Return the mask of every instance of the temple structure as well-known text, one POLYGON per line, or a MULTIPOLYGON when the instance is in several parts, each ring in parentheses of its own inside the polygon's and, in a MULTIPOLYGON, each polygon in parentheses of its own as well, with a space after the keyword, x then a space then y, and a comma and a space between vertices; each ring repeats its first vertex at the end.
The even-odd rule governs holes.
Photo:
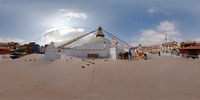
POLYGON ((108 58, 117 59, 120 52, 124 52, 124 50, 119 48, 118 46, 118 42, 115 40, 113 40, 112 44, 111 41, 107 39, 106 39, 101 27, 100 28, 99 26, 98 31, 95 38, 91 39, 88 43, 84 44, 81 46, 76 46, 72 48, 69 49, 69 48, 64 51, 69 56, 73 56, 85 58, 108 58))
POLYGON ((45 53, 45 59, 53 61, 54 60, 60 59, 61 57, 60 53, 59 55, 58 52, 58 51, 56 47, 55 47, 53 42, 51 42, 49 46, 46 48, 45 53))
POLYGON ((187 47, 192 46, 196 43, 195 42, 187 41, 185 42, 181 42, 180 45, 180 49, 186 48, 187 47))

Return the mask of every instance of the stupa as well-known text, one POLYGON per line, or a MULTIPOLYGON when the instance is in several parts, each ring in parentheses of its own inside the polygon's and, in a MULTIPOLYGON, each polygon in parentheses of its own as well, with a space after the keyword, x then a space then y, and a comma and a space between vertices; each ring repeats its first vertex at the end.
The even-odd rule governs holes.
POLYGON ((45 53, 45 59, 53 61, 54 60, 60 59, 61 57, 61 56, 58 52, 57 48, 54 46, 54 42, 51 42, 49 46, 46 48, 45 53))
MULTIPOLYGON (((88 43, 84 44, 81 46, 76 46, 70 49, 66 49, 66 52, 67 56, 73 56, 87 58, 87 57, 96 58, 108 58, 113 57, 115 59, 118 57, 113 56, 113 50, 111 51, 109 50, 112 48, 117 48, 115 47, 117 46, 113 47, 111 42, 109 41, 111 40, 106 39, 104 33, 102 31, 102 27, 98 27, 98 31, 95 38, 91 39, 88 43), (111 54, 110 52, 111 52, 112 52, 111 54)), ((114 49, 114 54, 115 55, 116 55, 120 52, 124 52, 120 49, 114 49)))

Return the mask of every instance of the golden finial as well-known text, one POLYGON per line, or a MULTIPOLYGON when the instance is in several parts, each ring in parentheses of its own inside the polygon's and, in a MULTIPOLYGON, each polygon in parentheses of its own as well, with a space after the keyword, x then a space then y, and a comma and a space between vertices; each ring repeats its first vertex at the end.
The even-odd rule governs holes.
POLYGON ((104 37, 104 33, 102 31, 102 27, 100 26, 99 25, 98 30, 96 37, 104 37))

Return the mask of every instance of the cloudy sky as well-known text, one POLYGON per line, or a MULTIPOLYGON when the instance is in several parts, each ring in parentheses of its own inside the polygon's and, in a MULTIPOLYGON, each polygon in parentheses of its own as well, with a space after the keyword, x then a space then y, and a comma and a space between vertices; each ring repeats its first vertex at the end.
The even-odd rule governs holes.
MULTIPOLYGON (((103 29, 111 33, 130 44, 135 45, 139 43, 143 45, 152 45, 159 44, 165 41, 165 37, 166 35, 169 41, 188 41, 186 40, 195 41, 200 41, 200 0, 0 0, 0 42, 4 42, 13 41, 21 43, 28 43, 37 39, 41 36, 46 35, 40 39, 36 42, 42 44, 54 41, 58 44, 69 40, 75 37, 80 35, 94 30, 98 28, 98 26, 102 26, 103 29)), ((84 39, 86 40, 90 39, 92 35, 84 39)))

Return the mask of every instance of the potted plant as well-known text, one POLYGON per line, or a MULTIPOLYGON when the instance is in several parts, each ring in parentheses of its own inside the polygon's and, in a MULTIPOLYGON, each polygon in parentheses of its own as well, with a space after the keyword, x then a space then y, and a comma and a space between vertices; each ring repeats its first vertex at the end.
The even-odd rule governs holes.
POLYGON ((122 59, 127 59, 128 57, 128 52, 124 52, 126 53, 122 53, 122 59))

